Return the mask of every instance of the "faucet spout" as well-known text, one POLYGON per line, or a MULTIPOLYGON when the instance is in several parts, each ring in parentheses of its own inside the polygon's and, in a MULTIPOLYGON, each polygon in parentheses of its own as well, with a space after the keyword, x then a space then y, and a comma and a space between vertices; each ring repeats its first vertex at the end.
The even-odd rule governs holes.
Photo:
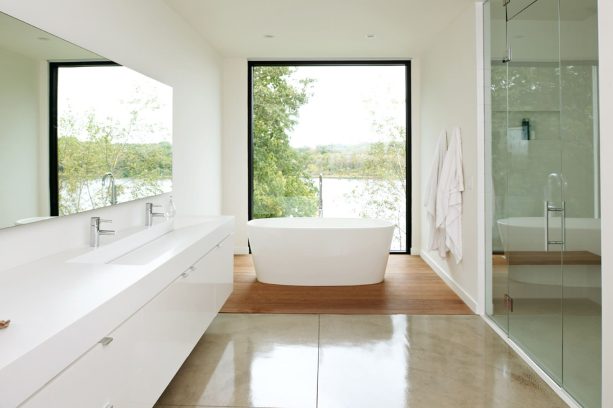
POLYGON ((152 203, 146 203, 145 220, 145 226, 148 227, 152 226, 154 217, 163 217, 166 215, 163 213, 154 212, 153 208, 157 207, 161 207, 161 205, 155 205, 152 203))
POLYGON ((90 222, 90 247, 99 247, 100 241, 100 235, 114 235, 116 231, 112 230, 100 230, 100 223, 111 223, 111 220, 105 220, 98 217, 91 217, 90 222))

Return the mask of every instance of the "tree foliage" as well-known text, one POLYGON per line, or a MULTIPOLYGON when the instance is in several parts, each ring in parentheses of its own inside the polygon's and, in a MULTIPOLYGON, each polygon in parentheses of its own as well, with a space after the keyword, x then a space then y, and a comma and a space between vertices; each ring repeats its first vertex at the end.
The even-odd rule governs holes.
POLYGON ((406 171, 406 129, 402 126, 395 126, 388 124, 379 124, 382 132, 388 136, 389 141, 371 144, 364 166, 365 172, 369 176, 366 180, 364 190, 359 194, 364 194, 367 198, 361 211, 361 216, 371 218, 386 219, 396 224, 393 247, 400 249, 406 247, 406 242, 402 242, 406 232, 406 198, 407 194, 406 171))
POLYGON ((314 216, 317 212, 317 190, 309 179, 305 157, 290 146, 289 133, 296 125, 299 108, 308 101, 307 90, 310 80, 295 82, 289 80, 294 68, 282 66, 262 66, 253 68, 253 217, 258 218, 293 216, 314 216))

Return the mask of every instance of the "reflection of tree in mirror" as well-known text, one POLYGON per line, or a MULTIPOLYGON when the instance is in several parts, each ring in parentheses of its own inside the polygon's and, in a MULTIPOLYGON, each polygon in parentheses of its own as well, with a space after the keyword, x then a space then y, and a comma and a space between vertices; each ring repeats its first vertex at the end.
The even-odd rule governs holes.
POLYGON ((125 106, 130 112, 128 120, 123 122, 112 118, 99 119, 93 111, 79 118, 70 109, 58 118, 58 162, 59 210, 60 216, 109 205, 111 196, 109 181, 103 188, 102 177, 107 173, 112 173, 116 180, 116 192, 120 202, 158 194, 166 191, 172 176, 172 146, 169 142, 147 143, 148 137, 161 132, 169 132, 158 124, 141 119, 144 112, 159 109, 159 104, 156 97, 144 96, 141 89, 136 89, 134 99, 125 102, 125 106))

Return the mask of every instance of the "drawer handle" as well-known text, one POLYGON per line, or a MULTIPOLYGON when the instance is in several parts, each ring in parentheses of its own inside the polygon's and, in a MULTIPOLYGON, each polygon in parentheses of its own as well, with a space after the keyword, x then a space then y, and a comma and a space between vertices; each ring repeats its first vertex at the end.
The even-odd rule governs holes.
POLYGON ((190 266, 186 271, 181 274, 181 277, 186 278, 190 275, 190 273, 196 270, 197 269, 193 266, 190 266))
POLYGON ((106 346, 110 344, 114 339, 111 337, 104 337, 98 342, 104 346, 106 346))

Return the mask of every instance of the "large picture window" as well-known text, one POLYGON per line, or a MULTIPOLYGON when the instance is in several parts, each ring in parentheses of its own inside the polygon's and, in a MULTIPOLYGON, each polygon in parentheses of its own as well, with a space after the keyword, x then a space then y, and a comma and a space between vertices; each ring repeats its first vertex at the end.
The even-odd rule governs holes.
POLYGON ((406 61, 380 62, 253 62, 249 63, 249 121, 249 218, 321 216, 326 217, 361 217, 385 219, 394 223, 396 227, 390 251, 408 253, 410 246, 410 64, 406 61))

